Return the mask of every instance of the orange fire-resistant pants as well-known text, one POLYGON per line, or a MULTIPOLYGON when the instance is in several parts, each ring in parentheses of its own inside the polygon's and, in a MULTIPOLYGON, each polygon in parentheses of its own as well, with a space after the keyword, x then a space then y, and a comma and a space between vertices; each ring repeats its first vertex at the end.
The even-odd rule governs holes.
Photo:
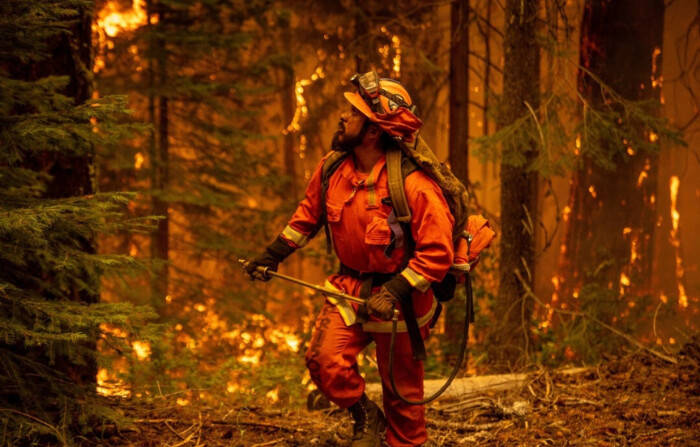
MULTIPOLYGON (((388 423, 386 441, 391 446, 415 446, 423 444, 427 439, 427 433, 425 425, 425 410, 423 405, 409 405, 400 400, 393 392, 389 376, 390 333, 373 333, 365 332, 360 324, 346 325, 336 306, 326 302, 317 318, 313 335, 305 359, 312 379, 321 391, 334 403, 342 408, 348 408, 359 400, 365 390, 365 382, 358 369, 357 355, 374 340, 376 344, 377 363, 382 382, 383 394, 383 406, 388 423)), ((422 362, 413 360, 409 337, 405 331, 396 336, 393 372, 397 389, 407 400, 419 400, 423 398, 423 383, 424 375, 422 362)), ((429 328, 426 324, 421 330, 423 338, 427 337, 429 328)))

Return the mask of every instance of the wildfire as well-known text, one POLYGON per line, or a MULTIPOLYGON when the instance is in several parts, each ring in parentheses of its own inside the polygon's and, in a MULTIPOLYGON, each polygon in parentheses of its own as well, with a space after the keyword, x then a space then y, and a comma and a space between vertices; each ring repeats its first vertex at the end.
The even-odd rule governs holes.
POLYGON ((123 11, 118 10, 119 3, 115 1, 109 1, 102 10, 98 11, 97 26, 104 31, 107 36, 114 37, 122 31, 126 31, 133 30, 146 23, 147 17, 146 12, 142 6, 140 0, 133 0, 132 6, 131 10, 123 11))
MULTIPOLYGON (((295 85, 296 107, 295 113, 291 123, 281 132, 285 135, 297 132, 301 129, 301 123, 308 115, 308 108, 304 93, 306 87, 319 80, 325 78, 325 73, 320 65, 319 65, 309 79, 304 79, 297 81, 295 85)), ((307 141, 306 136, 302 134, 300 138, 299 157, 303 159, 305 156, 307 141)))
POLYGON ((681 308, 688 308, 688 297, 683 283, 684 271, 682 258, 680 252, 680 237, 679 230, 680 214, 677 208, 677 199, 680 182, 678 176, 672 176, 670 180, 670 194, 671 208, 672 228, 670 232, 670 239, 675 251, 676 265, 676 275, 679 294, 678 301, 681 308))
MULTIPOLYGON (((134 30, 148 23, 148 17, 146 12, 142 5, 141 0, 133 0, 131 9, 124 10, 120 10, 118 1, 108 1, 104 6, 97 14, 97 18, 92 26, 92 31, 97 35, 97 48, 93 70, 96 73, 105 67, 105 49, 110 49, 114 48, 114 42, 109 39, 114 38, 121 32, 134 30)), ((135 57, 137 56, 136 46, 131 45, 130 50, 135 57)), ((151 16, 151 23, 157 23, 157 16, 151 16)), ((142 67, 136 67, 137 72, 142 67)))
POLYGON ((151 353, 151 346, 147 342, 135 341, 131 344, 138 359, 142 361, 148 359, 151 353))
POLYGON ((145 161, 145 157, 144 156, 141 152, 137 152, 135 155, 135 161, 134 166, 135 170, 140 170, 142 167, 145 161))
POLYGON ((96 379, 97 381, 97 393, 104 396, 131 397, 131 392, 123 381, 116 377, 115 375, 105 368, 99 368, 96 379))

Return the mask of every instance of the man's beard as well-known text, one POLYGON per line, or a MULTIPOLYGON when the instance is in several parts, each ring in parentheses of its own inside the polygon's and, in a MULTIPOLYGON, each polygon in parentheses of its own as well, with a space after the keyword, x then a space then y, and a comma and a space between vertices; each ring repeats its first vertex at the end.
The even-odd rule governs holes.
POLYGON ((369 125, 369 120, 367 120, 358 134, 353 137, 349 137, 345 134, 343 140, 340 139, 341 131, 339 130, 334 133, 332 141, 332 145, 331 149, 334 151, 347 152, 351 152, 353 149, 361 144, 366 132, 369 125))
POLYGON ((345 152, 350 152, 361 143, 361 135, 357 135, 353 137, 340 139, 340 130, 334 133, 332 141, 332 150, 336 151, 345 152))

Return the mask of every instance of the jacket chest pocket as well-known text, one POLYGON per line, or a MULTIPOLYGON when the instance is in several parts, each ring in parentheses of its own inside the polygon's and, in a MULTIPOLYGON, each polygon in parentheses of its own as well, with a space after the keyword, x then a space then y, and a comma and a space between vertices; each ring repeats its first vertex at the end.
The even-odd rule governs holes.
POLYGON ((372 216, 365 233, 365 244, 368 254, 370 271, 382 273, 390 273, 397 270, 403 256, 403 250, 395 250, 390 258, 386 256, 385 251, 392 240, 392 232, 387 222, 386 217, 372 216))

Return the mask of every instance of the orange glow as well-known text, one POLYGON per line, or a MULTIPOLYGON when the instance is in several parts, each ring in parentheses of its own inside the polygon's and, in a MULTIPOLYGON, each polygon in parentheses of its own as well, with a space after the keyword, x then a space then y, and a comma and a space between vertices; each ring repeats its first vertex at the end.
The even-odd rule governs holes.
POLYGON ((151 348, 149 343, 139 341, 135 341, 131 344, 138 359, 142 361, 147 359, 151 353, 151 348))
POLYGON ((125 11, 119 11, 118 8, 119 3, 115 1, 108 2, 103 9, 99 11, 96 22, 98 27, 103 30, 106 35, 113 38, 123 31, 133 30, 142 25, 146 25, 147 16, 146 12, 142 6, 140 0, 133 0, 132 9, 125 11))
POLYGON ((679 230, 680 226, 680 214, 677 208, 677 200, 680 181, 677 176, 672 176, 669 184, 671 206, 672 228, 670 232, 670 236, 671 244, 674 248, 675 252, 677 285, 679 294, 678 303, 681 308, 688 308, 688 297, 683 282, 684 274, 683 261, 680 253, 681 245, 679 230))
POLYGON ((104 396, 131 397, 131 392, 126 385, 126 384, 115 375, 105 368, 99 368, 96 379, 97 381, 97 393, 104 396))
POLYGON ((658 57, 661 53, 661 49, 659 47, 655 47, 652 54, 652 73, 656 73, 657 71, 657 61, 658 57))
POLYGON ((279 399, 279 388, 274 388, 266 393, 266 398, 272 403, 276 403, 279 399))
POLYGON ((392 35, 392 47, 395 51, 395 55, 392 60, 393 64, 392 69, 392 77, 396 78, 396 79, 400 78, 401 66, 401 53, 400 38, 396 35, 392 35))
POLYGON ((134 168, 139 171, 142 167, 145 161, 145 159, 142 153, 140 152, 139 152, 135 154, 135 161, 134 168))
POLYGON ((623 272, 620 276, 620 295, 624 295, 625 293, 625 288, 630 286, 630 280, 628 276, 623 272))
POLYGON ((307 103, 303 94, 304 94, 305 89, 303 89, 319 79, 323 79, 325 75, 323 68, 319 66, 310 77, 310 79, 304 79, 300 80, 295 83, 296 109, 291 123, 283 130, 283 134, 293 133, 299 131, 301 128, 301 121, 307 117, 308 113, 307 103))
POLYGON ((588 190, 590 194, 594 199, 597 198, 597 195, 595 187, 592 185, 590 186, 589 186, 588 190))

